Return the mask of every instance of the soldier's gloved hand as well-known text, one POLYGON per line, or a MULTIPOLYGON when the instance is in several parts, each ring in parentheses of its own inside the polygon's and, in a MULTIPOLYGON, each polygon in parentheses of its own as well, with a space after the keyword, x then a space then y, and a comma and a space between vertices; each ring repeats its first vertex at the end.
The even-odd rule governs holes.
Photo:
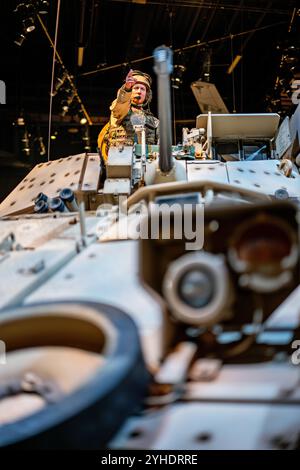
POLYGON ((279 168, 283 173, 286 177, 290 177, 292 174, 293 167, 292 162, 288 159, 283 159, 280 161, 279 168))
POLYGON ((131 69, 127 75, 125 81, 125 90, 128 92, 132 90, 132 88, 136 82, 136 80, 133 75, 133 70, 131 69))

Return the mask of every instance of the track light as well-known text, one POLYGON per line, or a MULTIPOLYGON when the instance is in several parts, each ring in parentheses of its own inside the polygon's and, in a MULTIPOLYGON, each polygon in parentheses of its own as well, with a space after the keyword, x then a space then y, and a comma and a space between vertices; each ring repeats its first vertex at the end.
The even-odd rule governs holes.
POLYGON ((63 98, 61 102, 61 106, 62 110, 60 114, 64 117, 69 111, 71 106, 73 102, 75 97, 75 93, 74 90, 66 89, 65 92, 66 93, 64 98, 63 98))
POLYGON ((22 117, 20 121, 18 118, 17 122, 21 129, 22 129, 20 137, 21 145, 21 151, 23 155, 27 158, 30 157, 31 151, 30 139, 31 135, 28 131, 25 125, 25 121, 22 117))
POLYGON ((33 17, 29 17, 24 20, 23 21, 24 30, 28 33, 29 33, 35 30, 34 18, 33 17))
POLYGON ((19 3, 14 11, 17 15, 19 21, 21 25, 22 31, 17 34, 17 37, 14 42, 17 46, 22 46, 27 34, 33 32, 35 29, 35 24, 36 18, 38 14, 47 14, 48 12, 49 2, 45 0, 32 0, 26 3, 24 2, 19 3))
MULTIPOLYGON (((78 115, 80 122, 81 125, 85 125, 87 122, 87 120, 83 110, 81 108, 78 112, 78 115)), ((79 106, 81 105, 78 102, 79 106)))
POLYGON ((212 50, 209 48, 205 48, 203 51, 203 57, 202 76, 202 80, 206 82, 210 82, 212 57, 212 50))
POLYGON ((90 132, 89 126, 87 125, 85 125, 82 129, 82 141, 84 146, 84 150, 87 152, 90 152, 91 150, 90 132))
POLYGON ((30 135, 26 129, 25 128, 22 136, 21 139, 21 150, 23 154, 27 157, 29 157, 31 152, 30 151, 30 135))
POLYGON ((58 77, 57 78, 52 95, 54 97, 62 88, 65 84, 67 78, 67 74, 65 71, 62 76, 58 77))
POLYGON ((46 155, 46 148, 43 141, 43 137, 41 136, 40 135, 37 139, 38 143, 39 155, 42 156, 46 155))
POLYGON ((25 126, 25 122, 24 117, 20 116, 19 116, 16 121, 16 124, 19 126, 25 126))
POLYGON ((34 7, 33 2, 30 2, 26 3, 22 2, 17 5, 15 11, 13 12, 19 15, 21 19, 23 19, 27 17, 32 15, 34 12, 34 7))
POLYGON ((61 103, 61 106, 62 110, 60 114, 64 117, 68 112, 69 110, 69 108, 67 100, 63 100, 61 103))
POLYGON ((26 38, 26 36, 22 33, 18 33, 16 38, 14 42, 17 45, 21 47, 23 43, 26 38))
POLYGON ((183 81, 182 77, 185 71, 186 71, 186 67, 183 65, 174 65, 174 67, 172 77, 172 87, 175 89, 180 89, 178 88, 182 85, 183 81))
POLYGON ((48 13, 49 2, 46 0, 39 0, 35 3, 37 4, 38 13, 42 15, 44 15, 48 13))

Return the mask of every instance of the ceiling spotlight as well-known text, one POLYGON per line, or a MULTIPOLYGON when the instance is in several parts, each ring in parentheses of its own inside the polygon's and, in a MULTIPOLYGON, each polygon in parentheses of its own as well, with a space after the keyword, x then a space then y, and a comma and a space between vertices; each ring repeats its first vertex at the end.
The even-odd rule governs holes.
POLYGON ((14 41, 16 45, 21 46, 23 43, 27 33, 30 33, 35 30, 35 22, 38 14, 44 15, 48 13, 49 1, 43 0, 29 0, 26 2, 20 2, 17 6, 14 12, 17 16, 17 22, 21 25, 22 33, 19 33, 15 41, 14 41))
POLYGON ((174 65, 173 73, 172 78, 172 87, 176 89, 177 89, 182 85, 183 81, 182 77, 185 71, 186 71, 186 67, 183 65, 174 65))
POLYGON ((82 142, 84 146, 84 150, 87 152, 90 152, 91 150, 90 132, 88 124, 82 128, 82 142))
POLYGON ((212 50, 209 48, 205 48, 203 51, 203 62, 201 76, 202 74, 202 80, 206 82, 210 82, 211 71, 212 59, 212 50))
POLYGON ((21 116, 17 118, 16 123, 18 126, 24 126, 25 124, 25 122, 24 117, 21 116))
POLYGON ((35 30, 35 28, 34 19, 31 17, 24 19, 23 22, 24 30, 28 33, 29 33, 35 30))
POLYGON ((65 84, 67 77, 67 73, 65 72, 64 71, 63 75, 58 77, 56 83, 54 87, 54 92, 53 90, 52 96, 54 97, 65 84))
POLYGON ((26 38, 26 36, 22 33, 18 33, 16 39, 14 41, 15 44, 21 47, 23 43, 26 38))
POLYGON ((74 100, 75 94, 74 90, 68 90, 70 89, 66 90, 66 95, 64 99, 61 102, 61 106, 62 110, 60 114, 62 115, 60 116, 64 116, 68 113, 71 106, 74 100))
POLYGON ((37 3, 38 13, 44 15, 48 13, 49 2, 45 0, 38 0, 37 3))
POLYGON ((61 104, 62 106, 61 116, 65 116, 68 112, 69 110, 69 106, 67 100, 63 100, 61 104))
POLYGON ((37 140, 38 140, 39 154, 41 156, 47 155, 46 154, 46 149, 43 141, 43 137, 41 136, 39 136, 37 140))
POLYGON ((27 157, 29 157, 31 152, 30 145, 30 135, 26 129, 24 129, 24 131, 21 137, 21 152, 27 157))
POLYGON ((85 115, 83 109, 81 109, 78 111, 78 115, 80 122, 80 124, 83 125, 87 124, 87 120, 85 115))
POLYGON ((14 11, 14 13, 21 15, 24 17, 27 15, 28 15, 28 10, 32 8, 32 5, 21 2, 16 7, 14 11))

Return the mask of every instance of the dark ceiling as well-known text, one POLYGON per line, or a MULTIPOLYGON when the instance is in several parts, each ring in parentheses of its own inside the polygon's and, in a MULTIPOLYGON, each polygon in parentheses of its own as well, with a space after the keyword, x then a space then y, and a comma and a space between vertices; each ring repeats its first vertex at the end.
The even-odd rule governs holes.
MULTIPOLYGON (((131 62, 151 55, 155 47, 164 44, 174 49, 174 64, 186 66, 181 87, 173 92, 173 104, 175 108, 175 117, 178 122, 177 139, 180 135, 180 126, 187 122, 191 128, 199 109, 190 88, 191 82, 203 77, 205 70, 210 69, 210 81, 215 83, 229 110, 240 112, 264 112, 266 108, 265 97, 273 89, 281 57, 276 45, 295 40, 295 31, 288 32, 296 6, 296 0, 228 0, 201 1, 191 0, 158 1, 135 0, 61 0, 58 42, 58 49, 65 65, 74 78, 81 98, 88 112, 99 123, 93 126, 92 144, 95 149, 97 133, 109 115, 109 105, 130 67, 138 68, 154 75, 154 98, 152 108, 156 113, 156 89, 152 58, 136 63, 131 62), (225 73, 236 54, 243 55, 233 74, 225 73), (77 65, 78 48, 81 44, 85 47, 82 68, 77 65), (92 70, 97 72, 84 75, 92 70)), ((34 134, 34 126, 46 126, 47 115, 49 108, 49 93, 51 76, 52 52, 45 35, 37 20, 35 30, 29 34, 21 47, 15 45, 14 40, 19 28, 13 11, 20 0, 1 0, 1 64, 0 79, 7 83, 7 104, 0 108, 2 116, 0 149, 15 153, 12 123, 22 111, 34 134)), ((48 14, 42 17, 52 38, 54 34, 57 0, 51 0, 48 14)), ((59 121, 60 99, 58 95, 54 100, 54 114, 59 121)))

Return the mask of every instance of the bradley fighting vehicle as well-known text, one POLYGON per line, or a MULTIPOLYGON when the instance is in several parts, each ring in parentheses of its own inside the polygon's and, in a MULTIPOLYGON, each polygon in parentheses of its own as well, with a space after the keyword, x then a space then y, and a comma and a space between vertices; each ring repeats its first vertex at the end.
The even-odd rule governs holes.
POLYGON ((300 298, 299 277, 299 212, 300 190, 299 159, 300 107, 280 124, 278 114, 229 114, 210 84, 197 82, 192 85, 195 96, 201 95, 203 109, 193 130, 183 129, 183 143, 172 148, 171 133, 169 76, 172 70, 171 50, 161 47, 154 51, 159 97, 160 143, 158 147, 145 145, 143 117, 135 116, 132 122, 141 142, 133 147, 111 148, 106 163, 100 152, 65 157, 37 165, 0 205, 0 309, 0 448, 69 449, 299 449, 300 428, 299 333, 300 298), (205 107, 205 100, 210 93, 214 108, 205 107))

